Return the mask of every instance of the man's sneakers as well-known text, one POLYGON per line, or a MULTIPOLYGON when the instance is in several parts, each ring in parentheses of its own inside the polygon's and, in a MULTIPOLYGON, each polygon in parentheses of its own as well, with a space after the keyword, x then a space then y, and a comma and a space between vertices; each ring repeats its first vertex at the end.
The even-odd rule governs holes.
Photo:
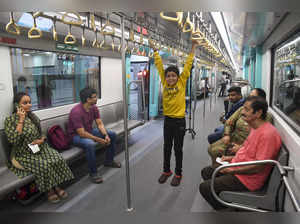
POLYGON ((94 183, 98 184, 103 183, 103 179, 101 175, 97 174, 94 174, 89 176, 90 177, 90 181, 93 183, 94 183))
POLYGON ((173 187, 179 186, 182 178, 182 175, 174 175, 172 181, 171 182, 171 186, 175 186, 173 187))
MULTIPOLYGON (((158 180, 159 183, 162 184, 166 182, 169 177, 173 174, 171 170, 170 172, 163 172, 158 180)), ((179 186, 182 178, 182 175, 174 175, 172 180, 171 182, 171 186, 179 186)))
POLYGON ((170 172, 163 172, 158 180, 159 183, 162 184, 166 182, 169 177, 173 174, 171 170, 170 172))

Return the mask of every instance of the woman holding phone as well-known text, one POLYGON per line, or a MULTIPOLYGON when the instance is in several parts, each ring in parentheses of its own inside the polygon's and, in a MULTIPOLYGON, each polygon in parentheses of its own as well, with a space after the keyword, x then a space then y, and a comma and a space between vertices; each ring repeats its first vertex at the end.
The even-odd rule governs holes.
POLYGON ((65 161, 58 152, 50 147, 45 140, 47 137, 42 136, 40 122, 39 118, 31 112, 31 98, 25 93, 19 92, 14 97, 14 109, 12 115, 5 119, 5 133, 9 142, 12 144, 12 149, 10 155, 12 166, 9 167, 20 179, 30 174, 34 175, 37 186, 41 192, 48 192, 48 201, 54 203, 58 202, 62 199, 66 198, 68 195, 59 185, 74 178, 73 174, 65 161), (38 149, 33 151, 32 148, 38 149))

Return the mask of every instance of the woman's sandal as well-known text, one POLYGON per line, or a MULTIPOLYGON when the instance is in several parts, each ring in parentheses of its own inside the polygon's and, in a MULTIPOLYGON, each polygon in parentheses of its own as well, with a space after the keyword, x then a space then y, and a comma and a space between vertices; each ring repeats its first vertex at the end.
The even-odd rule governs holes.
POLYGON ((48 195, 48 201, 51 203, 58 203, 60 200, 59 196, 57 194, 53 193, 54 194, 48 195))
POLYGON ((56 188, 55 190, 57 194, 60 198, 65 199, 68 197, 68 193, 62 189, 58 188, 59 189, 56 188))

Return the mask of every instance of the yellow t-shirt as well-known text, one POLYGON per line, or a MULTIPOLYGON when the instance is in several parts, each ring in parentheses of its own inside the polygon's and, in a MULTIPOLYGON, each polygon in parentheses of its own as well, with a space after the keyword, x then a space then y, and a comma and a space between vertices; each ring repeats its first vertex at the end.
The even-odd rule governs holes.
POLYGON ((165 76, 165 72, 163 66, 162 60, 158 52, 154 53, 155 64, 159 74, 163 87, 163 109, 164 115, 169 117, 176 118, 184 118, 185 116, 185 98, 186 86, 186 82, 190 75, 190 71, 193 63, 194 55, 193 53, 189 54, 186 61, 183 71, 180 75, 177 82, 174 86, 169 86, 166 81, 165 76))

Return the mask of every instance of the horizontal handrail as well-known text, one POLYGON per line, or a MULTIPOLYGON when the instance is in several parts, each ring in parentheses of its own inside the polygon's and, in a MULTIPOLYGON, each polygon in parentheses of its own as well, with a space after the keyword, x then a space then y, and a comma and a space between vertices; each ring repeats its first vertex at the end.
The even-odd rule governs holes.
POLYGON ((294 194, 288 182, 287 177, 286 175, 287 171, 292 171, 295 169, 294 168, 286 166, 281 166, 281 165, 278 161, 274 160, 260 160, 256 161, 244 162, 225 164, 227 165, 222 165, 215 169, 212 176, 211 181, 211 191, 216 200, 222 204, 229 207, 239 208, 252 211, 263 212, 267 212, 267 210, 259 209, 254 208, 234 203, 230 203, 223 200, 217 195, 214 189, 214 183, 216 176, 217 173, 221 170, 230 167, 243 166, 250 165, 271 164, 275 164, 278 169, 280 173, 283 178, 283 180, 288 192, 291 199, 294 207, 297 212, 300 212, 300 207, 294 194))

